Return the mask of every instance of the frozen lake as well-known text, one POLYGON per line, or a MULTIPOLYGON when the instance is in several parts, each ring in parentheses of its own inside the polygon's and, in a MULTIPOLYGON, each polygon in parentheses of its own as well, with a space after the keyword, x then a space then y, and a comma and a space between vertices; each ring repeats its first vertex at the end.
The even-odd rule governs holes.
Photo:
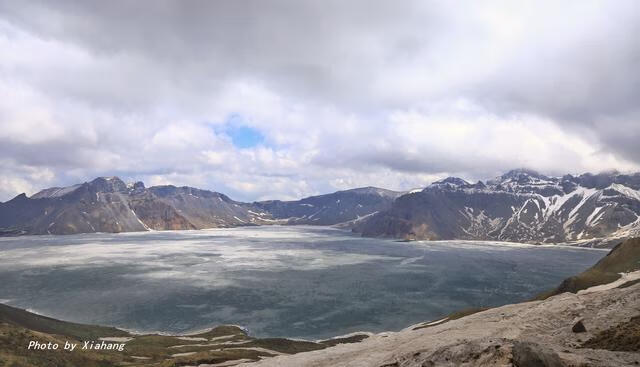
POLYGON ((187 332, 221 324, 244 325, 254 336, 324 338, 361 330, 375 332, 400 329, 415 323, 438 318, 452 311, 470 307, 493 306, 522 301, 557 285, 566 277, 577 274, 597 262, 607 251, 480 242, 398 242, 390 240, 362 238, 343 231, 324 227, 289 227, 272 226, 213 230, 0 238, 0 302, 64 320, 115 326, 135 331, 187 332))

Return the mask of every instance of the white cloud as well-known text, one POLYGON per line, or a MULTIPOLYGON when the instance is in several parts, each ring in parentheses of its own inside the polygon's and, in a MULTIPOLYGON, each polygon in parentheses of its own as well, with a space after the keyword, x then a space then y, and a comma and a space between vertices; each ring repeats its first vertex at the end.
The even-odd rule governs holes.
POLYGON ((634 38, 640 23, 637 1, 526 2, 515 4, 497 1, 456 5, 432 2, 319 2, 275 1, 250 5, 242 1, 205 3, 161 2, 153 6, 103 3, 34 2, 27 4, 0 3, 0 153, 3 159, 0 201, 24 191, 30 194, 45 186, 77 183, 101 175, 116 175, 153 184, 192 185, 224 192, 236 199, 294 198, 357 186, 375 185, 395 189, 411 189, 450 174, 472 179, 486 178, 511 168, 524 166, 555 174, 613 169, 637 171, 640 159, 637 141, 640 137, 637 60, 640 50, 634 38), (240 116, 242 123, 264 135, 264 142, 247 149, 237 149, 223 128, 232 115, 240 116))

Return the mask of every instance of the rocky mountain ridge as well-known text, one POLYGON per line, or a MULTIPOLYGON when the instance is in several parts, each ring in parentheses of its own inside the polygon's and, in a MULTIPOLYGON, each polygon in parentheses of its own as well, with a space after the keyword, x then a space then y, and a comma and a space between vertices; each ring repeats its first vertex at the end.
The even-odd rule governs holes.
POLYGON ((575 242, 585 244, 604 239, 628 238, 640 234, 640 173, 628 175, 619 173, 587 174, 576 176, 549 177, 530 170, 520 169, 510 171, 494 179, 472 183, 460 178, 451 177, 435 182, 423 189, 400 192, 371 187, 353 189, 291 201, 272 200, 248 203, 236 201, 221 193, 189 187, 161 186, 146 187, 142 182, 127 184, 116 177, 103 177, 77 185, 45 189, 29 197, 22 194, 0 205, 0 234, 8 235, 31 234, 70 234, 74 233, 196 229, 277 224, 337 225, 348 228, 365 236, 407 239, 446 240, 454 239, 552 243, 575 242))
POLYGON ((356 219, 378 211, 386 210, 400 193, 376 188, 364 188, 341 191, 325 195, 310 197, 296 201, 269 201, 249 203, 235 201, 221 193, 189 187, 178 187, 170 185, 147 187, 141 182, 127 184, 117 177, 100 177, 91 181, 67 187, 56 187, 45 189, 29 197, 22 194, 0 205, 0 235, 45 234, 65 234, 103 232, 109 233, 154 230, 182 230, 272 224, 308 224, 331 225, 356 219))
POLYGON ((355 226, 354 230, 366 236, 377 236, 410 239, 444 240, 453 239, 486 240, 553 243, 583 241, 607 237, 623 238, 637 235, 640 231, 640 174, 626 175, 614 173, 594 175, 586 174, 578 176, 548 177, 529 170, 514 170, 492 180, 473 184, 459 178, 452 177, 433 183, 421 191, 404 195, 395 200, 390 209, 373 215, 355 226))

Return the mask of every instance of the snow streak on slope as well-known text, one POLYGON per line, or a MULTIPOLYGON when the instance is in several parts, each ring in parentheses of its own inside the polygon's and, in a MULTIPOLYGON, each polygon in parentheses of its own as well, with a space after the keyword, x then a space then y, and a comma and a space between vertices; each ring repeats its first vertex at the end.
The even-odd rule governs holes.
POLYGON ((611 174, 553 177, 544 176, 528 170, 513 170, 493 180, 472 184, 454 177, 439 181, 419 191, 397 198, 391 209, 373 216, 356 229, 368 236, 386 236, 410 239, 457 239, 514 241, 552 243, 579 241, 640 233, 640 174, 630 175, 611 174))

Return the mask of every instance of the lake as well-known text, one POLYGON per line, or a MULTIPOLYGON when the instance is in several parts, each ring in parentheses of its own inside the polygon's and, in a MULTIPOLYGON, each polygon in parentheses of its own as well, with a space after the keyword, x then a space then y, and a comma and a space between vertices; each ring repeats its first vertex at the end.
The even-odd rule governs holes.
POLYGON ((222 324, 236 324, 247 328, 253 336, 318 339, 359 331, 399 330, 412 324, 439 318, 453 311, 471 307, 487 307, 522 301, 558 285, 562 280, 591 266, 608 252, 602 250, 471 241, 401 242, 391 240, 364 238, 334 228, 302 226, 267 226, 209 230, 0 238, 0 302, 56 318, 76 322, 109 325, 142 332, 184 333, 222 324))

